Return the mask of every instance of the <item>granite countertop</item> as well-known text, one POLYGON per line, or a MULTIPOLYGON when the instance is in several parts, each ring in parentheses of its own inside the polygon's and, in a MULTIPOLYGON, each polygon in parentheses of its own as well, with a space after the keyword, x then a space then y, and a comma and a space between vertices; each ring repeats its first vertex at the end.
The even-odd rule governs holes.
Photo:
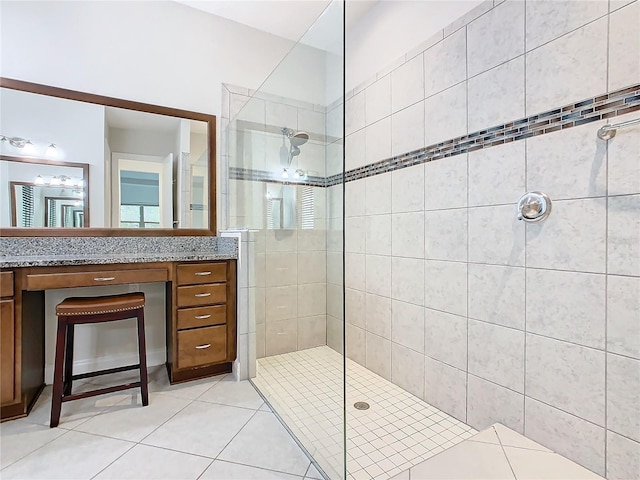
POLYGON ((145 253, 108 254, 82 255, 30 255, 0 256, 0 269, 8 268, 50 266, 87 265, 94 265, 176 261, 206 261, 236 259, 237 253, 199 252, 156 253, 149 252, 145 253))

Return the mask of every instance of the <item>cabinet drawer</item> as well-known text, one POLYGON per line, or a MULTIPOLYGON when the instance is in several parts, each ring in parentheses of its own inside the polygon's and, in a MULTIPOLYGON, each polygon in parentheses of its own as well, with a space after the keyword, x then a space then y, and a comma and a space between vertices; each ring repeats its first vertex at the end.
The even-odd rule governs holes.
POLYGON ((217 263, 187 264, 179 265, 177 268, 177 279, 178 285, 189 285, 222 282, 226 282, 226 262, 221 262, 217 263))
POLYGON ((178 342, 178 368, 182 369, 202 366, 213 363, 223 362, 227 359, 226 338, 226 325, 207 327, 184 331, 177 332, 178 342))
POLYGON ((179 287, 177 289, 177 303, 178 307, 195 306, 217 304, 226 302, 226 283, 220 284, 212 284, 191 286, 179 287))
POLYGON ((42 274, 31 274, 26 276, 26 290, 40 290, 60 288, 109 285, 136 283, 161 282, 168 281, 168 269, 143 269, 141 270, 122 270, 64 273, 42 274))
POLYGON ((0 297, 8 297, 13 296, 14 293, 13 288, 13 272, 0 272, 0 297))
POLYGON ((179 330, 184 329, 200 327, 212 325, 226 324, 226 305, 217 305, 215 306, 211 306, 179 309, 177 316, 177 327, 179 330))

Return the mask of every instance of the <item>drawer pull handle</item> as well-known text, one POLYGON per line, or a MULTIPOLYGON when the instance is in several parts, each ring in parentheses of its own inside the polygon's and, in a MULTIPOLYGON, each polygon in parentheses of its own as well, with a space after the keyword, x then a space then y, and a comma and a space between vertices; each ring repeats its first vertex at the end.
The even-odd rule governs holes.
POLYGON ((211 345, 210 343, 208 344, 204 344, 196 346, 195 349, 206 349, 212 346, 211 345))
POLYGON ((110 281, 115 279, 115 277, 98 277, 93 279, 95 280, 93 281, 110 281))
POLYGON ((203 315, 199 315, 195 316, 195 319, 206 319, 212 316, 210 315, 212 314, 207 314, 203 315))
POLYGON ((211 275, 212 272, 210 271, 205 271, 201 272, 196 272, 195 275, 198 276, 206 276, 211 275))
POLYGON ((195 294, 195 297, 199 297, 198 298, 211 296, 211 293, 209 292, 205 293, 203 293, 195 294))

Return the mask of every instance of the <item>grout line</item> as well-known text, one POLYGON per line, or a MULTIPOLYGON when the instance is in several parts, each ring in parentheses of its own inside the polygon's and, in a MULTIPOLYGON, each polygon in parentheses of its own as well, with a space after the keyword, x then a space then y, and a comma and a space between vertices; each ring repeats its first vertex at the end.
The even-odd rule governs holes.
MULTIPOLYGON (((608 349, 608 293, 609 289, 608 280, 608 260, 609 246, 608 242, 609 236, 609 141, 605 141, 605 192, 606 196, 605 203, 605 260, 604 311, 604 348, 605 352, 604 375, 604 426, 605 430, 604 441, 604 458, 603 460, 604 476, 606 476, 607 470, 608 446, 607 438, 609 434, 608 431, 608 362, 609 358, 608 349)), ((611 0, 608 1, 607 15, 606 64, 606 89, 609 93, 610 46, 611 26, 611 0)))
POLYGON ((492 427, 498 439, 501 449, 513 475, 514 479, 517 479, 515 472, 507 455, 499 435, 496 429, 492 427))

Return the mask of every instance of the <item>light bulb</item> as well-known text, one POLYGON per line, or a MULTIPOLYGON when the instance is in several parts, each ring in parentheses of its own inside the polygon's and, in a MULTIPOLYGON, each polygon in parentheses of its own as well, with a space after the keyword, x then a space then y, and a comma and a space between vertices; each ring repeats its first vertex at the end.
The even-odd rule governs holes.
POLYGON ((286 169, 283 169, 282 176, 283 179, 288 179, 289 177, 289 175, 286 169))
POLYGON ((60 185, 60 180, 57 176, 53 176, 55 177, 52 177, 50 184, 54 186, 56 186, 60 185))
POLYGON ((57 156, 57 150, 56 145, 52 143, 51 145, 50 143, 46 150, 45 155, 53 157, 57 156))
POLYGON ((33 144, 32 144, 30 140, 28 140, 25 144, 23 148, 24 148, 24 153, 26 154, 30 154, 30 155, 35 153, 35 148, 33 144))
POLYGON ((296 170, 293 175, 294 180, 295 179, 299 179, 300 177, 300 175, 299 170, 296 170))

